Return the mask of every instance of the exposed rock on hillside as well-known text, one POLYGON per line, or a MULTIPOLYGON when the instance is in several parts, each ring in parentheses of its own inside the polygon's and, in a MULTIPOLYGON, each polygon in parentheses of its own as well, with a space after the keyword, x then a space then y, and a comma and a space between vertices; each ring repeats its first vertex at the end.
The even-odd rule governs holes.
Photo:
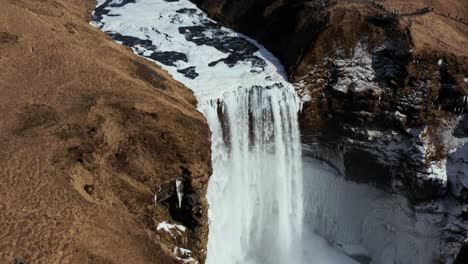
POLYGON ((204 117, 196 109, 196 100, 190 91, 152 63, 137 57, 128 49, 115 43, 103 33, 88 24, 95 1, 47 0, 1 0, 0 20, 0 125, 0 259, 6 263, 12 263, 16 260, 31 263, 179 263, 178 259, 203 261, 206 253, 207 225, 207 208, 205 192, 211 169, 209 130, 204 117), (162 222, 184 226, 177 238, 159 227, 162 222), (183 198, 181 208, 177 207, 176 179, 183 181, 183 198))

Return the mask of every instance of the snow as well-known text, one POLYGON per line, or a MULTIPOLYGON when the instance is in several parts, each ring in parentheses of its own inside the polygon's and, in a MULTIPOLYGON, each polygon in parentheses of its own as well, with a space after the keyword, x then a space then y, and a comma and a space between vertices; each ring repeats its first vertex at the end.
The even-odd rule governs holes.
POLYGON ((367 130, 368 140, 372 141, 373 140, 377 138, 380 138, 382 136, 382 132, 377 130, 367 130))
POLYGON ((407 118, 406 115, 403 114, 398 111, 395 111, 394 115, 396 119, 401 121, 405 120, 407 118))
POLYGON ((428 173, 429 171, 428 177, 442 180, 443 182, 447 182, 447 177, 446 166, 447 160, 445 159, 441 159, 443 160, 434 161, 430 162, 430 166, 428 168, 428 173))
POLYGON ((175 237, 173 231, 175 231, 179 234, 181 234, 181 232, 185 232, 186 231, 186 227, 182 225, 172 224, 170 224, 166 222, 160 222, 157 227, 157 231, 163 230, 164 231, 168 233, 173 237, 175 237))
POLYGON ((312 99, 307 86, 313 86, 314 89, 322 89, 329 85, 333 90, 342 93, 371 91, 374 95, 379 95, 382 91, 377 82, 376 74, 372 62, 372 55, 367 50, 366 39, 362 39, 355 48, 350 59, 343 50, 337 50, 334 58, 325 58, 324 62, 319 64, 308 67, 308 73, 295 83, 296 90, 304 103, 312 99), (332 77, 333 74, 336 78, 332 77))
MULTIPOLYGON (((301 100, 301 105, 307 102, 311 101, 312 98, 310 92, 307 88, 305 80, 302 80, 294 84, 295 89, 297 93, 301 100)), ((318 79, 317 82, 319 81, 318 79)))
MULTIPOLYGON (((346 255, 359 259, 371 258, 371 263, 387 264, 402 263, 433 263, 434 253, 439 253, 440 239, 438 223, 442 222, 443 214, 429 214, 415 210, 405 197, 383 191, 369 185, 352 182, 339 175, 336 170, 324 162, 309 158, 304 158, 304 172, 305 178, 304 185, 306 196, 305 218, 311 231, 324 237, 341 248, 346 255)), ((315 252, 316 247, 310 247, 310 253, 322 257, 322 252, 315 252)), ((312 261, 308 263, 327 263, 329 262, 312 261)), ((338 263, 355 263, 353 262, 334 262, 338 263)), ((379 176, 376 170, 375 177, 379 176)))
POLYGON ((355 48, 353 56, 350 60, 346 58, 342 59, 338 58, 334 60, 334 64, 337 68, 338 79, 337 83, 333 87, 334 90, 345 93, 349 90, 356 92, 360 92, 368 90, 381 91, 376 81, 375 71, 373 70, 372 63, 372 57, 367 51, 365 42, 361 40, 355 48))
POLYGON ((198 264, 199 262, 195 260, 192 256, 192 252, 190 250, 179 247, 175 247, 173 251, 173 253, 177 260, 179 260, 183 262, 184 263, 189 263, 198 264))
POLYGON ((342 248, 347 255, 352 256, 362 256, 369 257, 369 253, 368 251, 363 245, 359 244, 353 244, 343 243, 339 243, 342 248))
MULTIPOLYGON (((197 8, 194 4, 187 0, 168 2, 161 0, 140 0, 135 3, 129 3, 121 7, 111 7, 108 15, 104 15, 102 21, 92 21, 93 25, 106 32, 118 33, 125 36, 130 36, 145 40, 149 40, 156 49, 137 45, 133 47, 134 52, 142 56, 147 56, 155 51, 160 52, 175 51, 187 55, 187 61, 180 60, 173 66, 165 65, 157 61, 152 60, 163 67, 176 79, 195 91, 197 98, 212 99, 222 98, 223 93, 232 91, 242 87, 249 88, 256 85, 264 87, 279 84, 293 90, 292 85, 286 81, 286 74, 284 69, 277 58, 255 41, 243 35, 223 27, 215 28, 208 26, 204 28, 202 34, 206 37, 208 42, 230 37, 244 39, 259 49, 251 55, 264 61, 265 65, 262 70, 251 61, 239 61, 233 66, 222 63, 210 66, 209 63, 228 57, 230 54, 209 45, 199 45, 192 41, 187 40, 187 33, 194 30, 186 29, 179 34, 180 28, 206 24, 215 22, 208 18, 206 14, 197 8), (199 76, 194 79, 190 79, 178 71, 194 66, 199 76), (196 10, 192 12, 180 12, 184 9, 196 10)), ((115 0, 111 3, 119 3, 115 0)))
POLYGON ((418 136, 419 142, 420 143, 417 148, 419 149, 421 156, 421 161, 427 165, 427 169, 426 174, 421 174, 419 175, 431 179, 437 179, 441 181, 445 186, 447 183, 447 176, 446 165, 447 159, 445 158, 438 160, 431 160, 431 157, 435 151, 434 143, 432 143, 427 133, 428 133, 427 127, 425 127, 418 136))

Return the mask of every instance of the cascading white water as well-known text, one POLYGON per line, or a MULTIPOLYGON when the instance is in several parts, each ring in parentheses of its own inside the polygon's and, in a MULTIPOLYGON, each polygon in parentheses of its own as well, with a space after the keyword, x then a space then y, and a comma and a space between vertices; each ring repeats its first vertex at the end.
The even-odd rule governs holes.
POLYGON ((298 259, 300 252, 294 252, 294 248, 301 244, 303 209, 302 200, 302 178, 301 153, 297 120, 297 98, 290 89, 283 87, 255 87, 248 89, 240 89, 225 93, 221 101, 205 101, 200 104, 200 109, 205 113, 212 131, 213 174, 209 182, 208 196, 211 220, 207 263, 301 263, 298 259))
POLYGON ((175 78, 193 90, 198 99, 199 109, 205 114, 212 132, 212 150, 213 172, 208 189, 210 227, 207 260, 208 264, 247 264, 252 263, 283 264, 289 263, 294 264, 308 263, 312 260, 318 263, 348 263, 344 258, 324 260, 324 256, 335 255, 325 241, 311 234, 305 236, 303 228, 303 191, 300 137, 298 126, 298 112, 300 103, 291 84, 286 81, 284 69, 274 56, 253 40, 218 25, 187 0, 98 0, 98 5, 93 16, 93 25, 108 33, 115 41, 132 47, 137 54, 154 61, 163 67, 175 78))

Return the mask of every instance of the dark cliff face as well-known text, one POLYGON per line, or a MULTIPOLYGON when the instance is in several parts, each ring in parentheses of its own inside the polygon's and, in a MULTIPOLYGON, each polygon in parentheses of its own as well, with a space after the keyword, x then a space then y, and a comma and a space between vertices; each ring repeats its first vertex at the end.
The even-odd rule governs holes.
POLYGON ((329 14, 320 11, 318 6, 310 2, 306 4, 304 1, 277 1, 255 0, 231 1, 207 0, 194 0, 193 2, 215 19, 224 23, 229 27, 253 37, 264 45, 280 59, 287 68, 289 72, 292 72, 302 56, 309 46, 326 25, 329 14))
MULTIPOLYGON (((305 1, 283 0, 274 1, 252 0, 237 1, 217 0, 192 0, 215 19, 257 40, 276 55, 283 63, 288 72, 289 77, 304 100, 304 107, 300 119, 303 144, 308 145, 304 154, 328 161, 347 178, 354 181, 371 184, 392 193, 403 193, 413 201, 415 205, 438 199, 455 199, 461 204, 468 202, 468 169, 467 134, 468 50, 468 26, 445 14, 467 14, 468 10, 463 1, 413 1, 409 3, 393 0, 388 0, 377 6, 370 1, 305 1)), ((448 234, 449 240, 463 240, 463 229, 456 234, 448 234)))
MULTIPOLYGON (((452 21, 433 12, 408 16, 393 16, 389 8, 368 3, 343 3, 335 1, 269 1, 255 0, 237 1, 193 0, 214 18, 256 39, 280 58, 288 72, 291 81, 297 85, 299 93, 307 99, 301 117, 303 143, 318 143, 330 145, 346 158, 345 170, 348 177, 356 178, 355 174, 368 174, 364 168, 354 168, 353 164, 368 162, 368 168, 382 168, 382 179, 359 177, 359 181, 373 183, 390 191, 404 191, 417 202, 445 195, 447 188, 445 176, 432 173, 435 167, 443 167, 449 151, 454 147, 446 144, 452 135, 445 135, 444 130, 454 130, 467 107, 466 97, 468 90, 465 76, 468 71, 468 54, 459 48, 460 44, 468 43, 466 25, 452 21), (434 30, 449 31, 456 36, 446 40, 432 36, 434 30), (395 145, 393 149, 388 148, 390 142, 395 145), (353 155, 357 150, 362 155, 353 155)), ((459 195, 459 199, 466 200, 465 195, 459 195)), ((467 137, 465 132, 458 139, 467 137)), ((457 181, 456 186, 464 185, 457 181)))

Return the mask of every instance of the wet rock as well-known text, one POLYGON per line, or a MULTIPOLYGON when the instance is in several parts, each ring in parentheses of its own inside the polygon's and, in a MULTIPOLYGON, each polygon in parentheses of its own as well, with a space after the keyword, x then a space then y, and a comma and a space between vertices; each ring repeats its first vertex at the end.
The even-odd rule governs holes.
POLYGON ((378 161, 376 155, 371 152, 358 148, 351 148, 345 150, 344 155, 345 177, 350 180, 360 183, 364 183, 371 184, 378 187, 391 191, 392 171, 391 167, 386 165, 378 161))
POLYGON ((464 144, 448 155, 447 171, 448 175, 451 193, 457 197, 462 201, 468 202, 468 144, 464 144))
POLYGON ((464 219, 462 220, 468 221, 468 206, 464 206, 466 207, 463 207, 461 214, 462 218, 464 219))
POLYGON ((408 43, 401 39, 392 39, 385 42, 380 46, 373 51, 372 65, 378 79, 388 84, 392 84, 392 81, 397 81, 402 80, 406 77, 407 73, 406 66, 410 58, 408 43))
POLYGON ((154 51, 156 50, 156 46, 154 46, 151 40, 147 39, 140 39, 136 37, 123 35, 118 33, 112 32, 107 32, 108 35, 114 40, 121 43, 126 46, 136 46, 138 45, 150 50, 154 51))
POLYGON ((27 264, 27 262, 19 258, 15 258, 14 260, 14 264, 27 264))
POLYGON ((463 264, 468 263, 468 242, 461 247, 455 260, 454 264, 463 264))
POLYGON ((192 178, 191 174, 188 170, 184 170, 182 176, 178 177, 174 180, 166 182, 158 186, 154 196, 155 204, 167 207, 171 215, 172 219, 181 223, 185 226, 191 229, 195 228, 203 222, 203 208, 199 199, 200 194, 196 193, 192 185, 192 178))
POLYGON ((175 66, 175 62, 180 61, 178 60, 186 62, 188 61, 187 56, 186 54, 180 52, 172 51, 167 51, 159 52, 157 51, 152 53, 149 57, 150 58, 163 64, 170 66, 175 66))
POLYGON ((194 66, 190 67, 188 67, 184 69, 178 70, 177 71, 183 74, 188 78, 193 79, 194 79, 200 75, 196 72, 196 67, 194 66))
POLYGON ((468 137, 468 114, 466 114, 462 116, 461 119, 454 132, 454 136, 458 138, 461 138, 468 137))

